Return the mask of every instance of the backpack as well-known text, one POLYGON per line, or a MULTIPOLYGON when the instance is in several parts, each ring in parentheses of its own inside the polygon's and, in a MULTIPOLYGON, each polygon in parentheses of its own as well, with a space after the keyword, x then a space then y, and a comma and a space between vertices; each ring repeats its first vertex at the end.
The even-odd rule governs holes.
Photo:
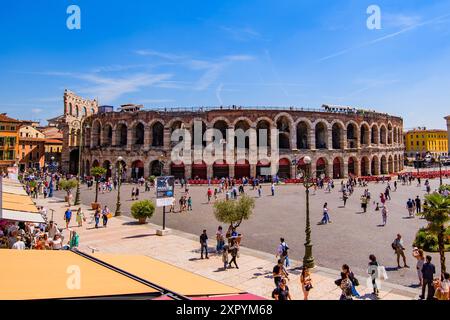
POLYGON ((288 254, 289 246, 288 248, 287 244, 283 245, 282 246, 282 256, 287 256, 288 254))

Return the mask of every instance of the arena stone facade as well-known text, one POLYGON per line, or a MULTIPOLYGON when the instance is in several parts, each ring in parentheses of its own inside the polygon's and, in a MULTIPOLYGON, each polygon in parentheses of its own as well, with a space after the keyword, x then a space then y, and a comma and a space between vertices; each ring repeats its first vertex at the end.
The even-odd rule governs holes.
MULTIPOLYGON (((249 150, 256 150, 260 149, 259 131, 265 128, 268 132, 269 148, 278 137, 279 166, 278 171, 279 177, 296 177, 304 165, 303 157, 307 155, 312 159, 311 170, 335 178, 348 177, 350 173, 356 176, 381 175, 393 173, 403 170, 404 153, 403 138, 403 120, 398 117, 376 112, 351 109, 339 109, 331 108, 314 110, 294 108, 246 108, 234 107, 201 108, 196 110, 180 109, 125 111, 88 114, 84 123, 89 124, 84 132, 84 147, 82 153, 82 174, 89 175, 91 166, 105 166, 109 175, 115 175, 118 165, 117 160, 118 156, 123 156, 124 178, 128 179, 143 176, 157 175, 161 172, 187 178, 210 178, 226 176, 239 178, 243 176, 255 177, 261 174, 267 165, 264 161, 217 162, 213 163, 198 162, 184 163, 171 160, 172 149, 177 142, 171 142, 171 136, 174 130, 182 128, 193 131, 194 121, 201 121, 203 132, 210 128, 216 128, 226 135, 227 129, 253 130, 246 139, 245 146, 249 150), (275 131, 278 136, 270 134, 275 131)), ((232 145, 234 139, 229 133, 224 140, 232 145)), ((75 141, 70 132, 66 131, 67 141, 75 141)), ((205 145, 211 142, 212 138, 206 134, 205 145)), ((77 167, 66 163, 66 168, 77 167)), ((190 145, 199 143, 191 140, 190 145)))

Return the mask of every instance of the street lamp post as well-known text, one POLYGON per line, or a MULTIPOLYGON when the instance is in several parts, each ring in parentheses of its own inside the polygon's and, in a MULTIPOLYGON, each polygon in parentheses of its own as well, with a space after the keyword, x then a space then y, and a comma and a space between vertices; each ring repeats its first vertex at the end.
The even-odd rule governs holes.
POLYGON ((115 216, 120 216, 121 214, 121 208, 120 195, 120 191, 122 176, 122 165, 123 157, 119 156, 117 159, 118 163, 118 185, 117 200, 116 207, 115 216))
MULTIPOLYGON (((80 134, 79 139, 80 137, 79 145, 78 166, 77 186, 75 199, 74 204, 75 205, 79 205, 80 203, 80 194, 81 174, 81 158, 82 150, 84 145, 83 140, 83 132, 84 128, 83 125, 86 118, 82 118, 81 120, 76 119, 72 121, 72 124, 76 124, 80 126, 80 134)), ((88 127, 89 126, 85 127, 88 128, 88 127)))
POLYGON ((306 166, 305 170, 301 169, 303 178, 303 184, 305 188, 306 200, 306 224, 305 233, 306 239, 305 244, 305 254, 303 260, 303 266, 309 268, 314 268, 315 264, 313 255, 312 254, 312 247, 313 247, 311 239, 310 213, 309 200, 309 189, 314 185, 315 181, 311 180, 312 176, 310 168, 311 162, 311 158, 308 156, 304 156, 303 160, 306 166))
POLYGON ((444 185, 443 184, 442 175, 442 166, 441 155, 438 156, 439 168, 439 172, 440 182, 440 186, 444 185))

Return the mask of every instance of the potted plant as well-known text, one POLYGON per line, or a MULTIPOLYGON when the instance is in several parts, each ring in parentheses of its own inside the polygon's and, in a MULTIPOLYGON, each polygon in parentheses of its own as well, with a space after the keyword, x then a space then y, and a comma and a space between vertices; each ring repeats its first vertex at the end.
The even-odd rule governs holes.
POLYGON ((98 189, 99 181, 100 177, 104 175, 107 171, 105 168, 98 166, 91 168, 91 175, 94 176, 96 184, 95 195, 95 201, 92 203, 91 204, 92 209, 95 210, 100 207, 100 203, 98 203, 98 189))
POLYGON ((140 224, 145 224, 147 219, 152 217, 155 210, 155 206, 154 203, 149 200, 142 200, 134 203, 131 207, 131 213, 134 218, 138 220, 140 224))
POLYGON ((149 181, 151 186, 154 186, 156 178, 154 175, 152 175, 148 177, 148 181, 149 181))
POLYGON ((76 180, 72 179, 66 180, 68 179, 63 179, 59 181, 59 188, 65 191, 66 191, 65 201, 69 203, 71 190, 75 188, 76 187, 78 182, 76 180))

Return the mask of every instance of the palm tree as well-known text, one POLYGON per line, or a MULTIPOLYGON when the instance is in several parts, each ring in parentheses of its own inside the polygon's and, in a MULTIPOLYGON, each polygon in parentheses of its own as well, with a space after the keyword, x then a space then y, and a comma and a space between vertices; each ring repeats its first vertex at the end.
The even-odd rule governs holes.
POLYGON ((447 225, 450 220, 450 198, 436 192, 425 196, 427 203, 423 206, 423 211, 417 215, 423 216, 429 223, 427 229, 428 232, 437 236, 438 240, 438 248, 440 256, 441 269, 441 273, 446 272, 445 259, 445 233, 447 225))

